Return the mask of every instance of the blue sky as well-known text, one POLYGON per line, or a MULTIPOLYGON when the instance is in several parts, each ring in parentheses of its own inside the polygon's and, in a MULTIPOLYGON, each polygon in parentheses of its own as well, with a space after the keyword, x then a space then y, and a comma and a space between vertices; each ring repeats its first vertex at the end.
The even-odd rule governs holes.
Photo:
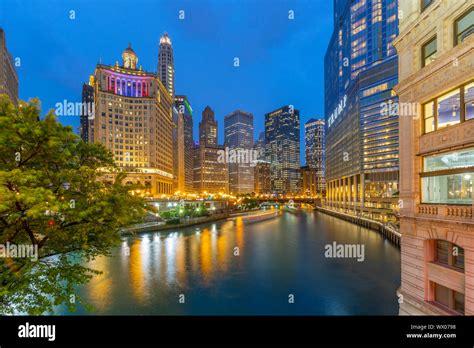
MULTIPOLYGON (((21 66, 17 68, 20 81, 20 98, 26 100, 36 96, 41 99, 44 113, 63 100, 81 102, 81 85, 86 81, 100 59, 105 64, 121 63, 121 54, 130 41, 144 70, 156 71, 159 38, 166 30, 172 39, 175 59, 176 93, 187 95, 194 110, 195 139, 202 111, 207 104, 214 109, 219 125, 219 143, 223 142, 224 116, 237 108, 254 114, 255 138, 264 128, 264 114, 289 103, 300 110, 302 127, 301 148, 303 165, 303 123, 311 117, 322 118, 324 109, 324 54, 332 31, 333 5, 331 0, 115 0, 0 0, 0 24, 6 32, 8 48, 14 58, 20 58, 21 66), (234 67, 234 57, 239 57, 240 67, 234 67), (179 10, 184 10, 185 20, 179 19, 179 10), (294 12, 294 20, 288 18, 290 9, 294 12), (70 10, 75 11, 75 19, 70 19, 70 10)), ((61 117, 60 121, 78 131, 79 117, 61 117)))

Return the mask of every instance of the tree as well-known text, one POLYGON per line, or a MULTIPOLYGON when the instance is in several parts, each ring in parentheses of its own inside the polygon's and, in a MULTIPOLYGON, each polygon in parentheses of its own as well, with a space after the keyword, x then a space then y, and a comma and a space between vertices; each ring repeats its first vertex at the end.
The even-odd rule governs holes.
POLYGON ((122 185, 123 174, 118 174, 113 182, 106 181, 104 168, 114 168, 112 154, 101 145, 84 143, 70 128, 60 124, 51 111, 41 120, 39 101, 23 102, 16 108, 5 95, 0 95, 0 244, 6 251, 6 245, 37 248, 38 259, 12 256, 0 259, 0 314, 22 313, 37 314, 52 312, 54 306, 65 304, 73 311, 83 300, 76 296, 76 301, 70 301, 77 285, 84 284, 99 272, 83 265, 95 257, 110 254, 111 248, 120 242, 119 228, 144 220, 146 210, 143 198, 129 194, 129 187, 122 185))

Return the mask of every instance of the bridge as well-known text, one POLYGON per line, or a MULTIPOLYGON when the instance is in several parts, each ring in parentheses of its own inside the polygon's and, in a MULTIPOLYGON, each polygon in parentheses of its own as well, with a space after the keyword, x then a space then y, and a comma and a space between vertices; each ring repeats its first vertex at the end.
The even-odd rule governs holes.
POLYGON ((169 198, 146 198, 147 204, 152 205, 159 210, 164 211, 168 210, 173 209, 179 206, 188 207, 197 207, 203 205, 208 209, 212 211, 219 211, 224 210, 229 208, 233 203, 228 200, 214 199, 182 199, 175 197, 169 198))
POLYGON ((247 197, 241 197, 234 199, 216 199, 212 198, 206 199, 202 198, 192 199, 185 199, 177 197, 157 198, 146 198, 148 204, 153 206, 162 211, 173 209, 179 206, 188 207, 196 207, 203 205, 209 210, 218 212, 231 209, 243 199, 248 198, 257 201, 261 207, 280 207, 286 204, 291 203, 297 206, 302 205, 309 205, 313 206, 320 205, 320 199, 316 199, 311 197, 295 197, 291 198, 277 197, 270 196, 270 197, 249 196, 247 197))

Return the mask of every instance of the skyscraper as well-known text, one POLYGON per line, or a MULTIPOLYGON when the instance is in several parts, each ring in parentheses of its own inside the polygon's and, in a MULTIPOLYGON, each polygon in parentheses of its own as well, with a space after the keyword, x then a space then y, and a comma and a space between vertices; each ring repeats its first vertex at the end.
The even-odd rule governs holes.
POLYGON ((6 94, 10 99, 13 103, 18 104, 18 79, 13 58, 10 53, 7 49, 6 42, 6 36, 4 30, 0 27, 0 94, 6 94))
POLYGON ((194 147, 194 190, 200 193, 220 193, 228 193, 228 171, 227 164, 221 155, 226 152, 223 145, 218 145, 217 126, 217 122, 214 118, 214 112, 208 105, 202 113, 202 119, 199 125, 199 136, 200 140, 199 144, 194 147))
POLYGON ((264 160, 266 159, 265 146, 265 132, 263 131, 262 130, 259 134, 258 138, 254 143, 254 149, 256 153, 257 159, 258 160, 264 160))
POLYGON ((175 96, 175 106, 177 110, 183 117, 184 139, 184 192, 190 193, 194 191, 193 182, 193 163, 194 159, 193 148, 194 144, 193 137, 193 118, 192 113, 193 111, 187 97, 183 95, 175 96))
POLYGON ((321 195, 321 191, 317 189, 319 180, 316 169, 311 168, 307 165, 300 168, 301 176, 301 194, 310 197, 316 197, 321 195))
POLYGON ((300 124, 299 111, 295 109, 292 105, 288 105, 266 114, 265 115, 265 146, 266 158, 270 163, 271 190, 275 193, 282 194, 298 194, 300 190, 299 188, 300 182, 300 124))
POLYGON ((93 113, 94 103, 94 93, 93 78, 91 78, 88 84, 84 83, 82 90, 82 106, 80 120, 80 131, 81 137, 84 142, 89 142, 89 120, 94 117, 93 113))
POLYGON ((242 194, 254 192, 254 172, 253 139, 253 114, 239 110, 236 110, 225 117, 224 123, 225 125, 225 139, 224 144, 229 154, 228 164, 229 178, 229 190, 231 194, 242 194))
POLYGON ((173 138, 173 186, 174 192, 178 192, 183 193, 185 190, 185 148, 184 125, 184 114, 178 111, 175 103, 173 110, 172 117, 174 126, 172 140, 173 138))
MULTIPOLYGON (((102 144, 113 153, 115 162, 120 169, 127 174, 124 183, 139 183, 146 187, 146 194, 154 196, 164 194, 171 194, 173 189, 172 108, 173 102, 169 94, 155 74, 144 71, 137 67, 138 59, 130 45, 122 54, 123 64, 110 65, 98 64, 91 81, 94 91, 95 114, 93 119, 89 119, 89 141, 102 144)), ((113 179, 114 174, 110 173, 109 178, 113 179)))
POLYGON ((316 184, 314 189, 316 194, 324 195, 326 189, 325 180, 325 124, 324 120, 317 120, 312 118, 305 123, 305 152, 306 164, 312 172, 314 171, 316 180, 316 184))
POLYGON ((207 105, 202 114, 202 119, 199 125, 199 144, 207 146, 210 145, 217 145, 218 143, 217 122, 214 117, 214 111, 207 105))
POLYGON ((400 100, 400 107, 412 112, 400 116, 400 215, 401 251, 401 285, 398 293, 401 315, 474 315, 474 221, 473 217, 474 189, 474 91, 474 8, 471 1, 444 0, 422 1, 400 0, 400 8, 405 15, 400 20, 400 36, 394 41, 400 60, 400 82, 395 88, 400 100))
POLYGON ((396 109, 387 107, 397 103, 397 99, 392 89, 397 83, 398 73, 398 61, 392 43, 398 32, 398 15, 397 0, 337 0, 335 4, 335 25, 325 58, 325 110, 326 132, 326 166, 327 206, 332 209, 339 210, 382 221, 395 220, 398 200, 398 113, 396 109))
POLYGON ((167 32, 166 31, 160 39, 159 51, 158 58, 158 76, 163 85, 168 91, 172 98, 174 98, 175 92, 175 82, 174 61, 172 44, 167 32))
POLYGON ((254 151, 257 158, 254 169, 254 192, 258 194, 267 194, 271 192, 270 166, 270 162, 266 161, 265 146, 265 132, 260 132, 258 139, 254 143, 254 151))

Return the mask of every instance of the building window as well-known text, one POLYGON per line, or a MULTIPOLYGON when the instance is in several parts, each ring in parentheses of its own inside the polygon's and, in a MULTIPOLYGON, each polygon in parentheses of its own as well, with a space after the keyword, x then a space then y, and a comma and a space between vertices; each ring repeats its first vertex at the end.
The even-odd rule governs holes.
POLYGON ((464 106, 465 120, 469 120, 474 118, 474 82, 464 87, 464 106))
POLYGON ((431 132, 435 130, 435 126, 434 107, 434 102, 431 102, 424 105, 424 109, 425 133, 431 132))
POLYGON ((474 82, 470 82, 470 83, 455 89, 423 105, 422 109, 423 113, 423 120, 422 125, 425 133, 427 133, 441 129, 446 127, 455 125, 474 118, 474 82))
POLYGON ((454 25, 455 41, 455 45, 456 45, 464 41, 468 37, 474 33, 474 8, 471 8, 470 10, 455 21, 454 25))
POLYGON ((433 1, 434 0, 421 0, 421 11, 424 11, 433 1))
POLYGON ((445 127, 454 125, 460 123, 460 91, 461 90, 457 89, 442 96, 437 99, 437 113, 438 117, 437 122, 437 128, 440 129, 445 127))
POLYGON ((421 182, 422 186, 422 203, 435 204, 456 204, 461 205, 468 204, 472 204, 473 192, 474 168, 474 147, 469 149, 450 152, 429 156, 423 157, 423 170, 421 182))
POLYGON ((465 149, 438 154, 430 156, 423 157, 423 170, 425 173, 428 172, 443 171, 455 169, 459 169, 463 168, 468 170, 474 168, 474 147, 465 149))
POLYGON ((457 268, 464 271, 464 249, 450 242, 443 240, 435 240, 436 244, 435 251, 436 252, 435 259, 436 262, 444 265, 457 268))
POLYGON ((434 283, 434 292, 435 302, 445 307, 455 311, 461 314, 465 313, 465 298, 464 294, 462 294, 453 290, 436 283, 434 283))
POLYGON ((470 173, 464 174, 445 175, 425 177, 422 178, 422 203, 433 204, 472 205, 472 178, 474 178, 474 172, 470 173))
POLYGON ((437 40, 436 35, 435 37, 422 46, 422 65, 423 67, 428 65, 433 62, 436 58, 437 54, 437 40))

